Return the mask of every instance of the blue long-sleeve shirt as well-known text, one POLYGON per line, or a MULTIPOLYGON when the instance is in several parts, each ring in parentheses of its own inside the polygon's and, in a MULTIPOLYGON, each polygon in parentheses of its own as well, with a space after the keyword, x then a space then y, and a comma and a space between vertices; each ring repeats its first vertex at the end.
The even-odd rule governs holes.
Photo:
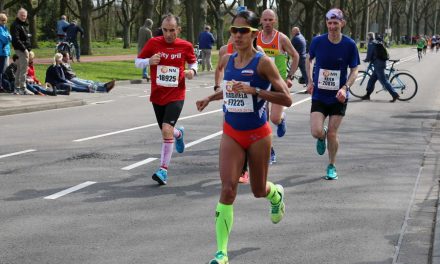
POLYGON ((198 38, 199 46, 200 49, 212 49, 212 46, 215 42, 215 40, 212 34, 213 33, 211 33, 207 31, 204 31, 200 33, 198 38))
POLYGON ((10 55, 10 43, 12 40, 11 34, 10 33, 5 25, 1 25, 3 26, 0 26, 0 56, 5 57, 11 56, 10 55))

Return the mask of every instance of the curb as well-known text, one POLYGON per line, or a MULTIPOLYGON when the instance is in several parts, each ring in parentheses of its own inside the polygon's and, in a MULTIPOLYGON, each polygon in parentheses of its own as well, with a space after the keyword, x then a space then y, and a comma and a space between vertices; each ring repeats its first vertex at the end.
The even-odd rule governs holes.
POLYGON ((52 103, 42 103, 44 104, 39 103, 26 106, 19 106, 9 107, 6 109, 1 109, 0 107, 0 116, 17 114, 24 113, 34 112, 37 111, 48 110, 64 108, 72 107, 85 105, 87 103, 83 100, 79 99, 73 99, 68 101, 52 103))
MULTIPOLYGON (((440 204, 440 199, 438 199, 436 205, 436 216, 434 220, 435 222, 434 226, 434 230, 432 240, 432 245, 431 264, 440 264, 440 212, 439 208, 440 204)), ((431 164, 433 171, 433 175, 437 175, 437 180, 439 180, 438 177, 440 168, 438 167, 438 163, 440 159, 439 154, 434 152, 432 158, 434 161, 432 165, 431 164)), ((440 134, 440 122, 437 121, 436 126, 432 132, 434 137, 437 134, 440 134)), ((431 140, 430 144, 436 144, 440 145, 440 139, 436 136, 436 138, 431 140)), ((437 120, 439 121, 440 114, 437 114, 437 120)))

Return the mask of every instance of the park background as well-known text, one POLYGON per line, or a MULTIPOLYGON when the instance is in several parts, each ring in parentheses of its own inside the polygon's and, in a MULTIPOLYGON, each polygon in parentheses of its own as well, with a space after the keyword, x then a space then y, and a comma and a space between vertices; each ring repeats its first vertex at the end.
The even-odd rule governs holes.
MULTIPOLYGON (((356 41, 361 49, 364 48, 367 32, 372 31, 385 37, 391 45, 411 45, 417 35, 436 35, 439 27, 438 16, 440 5, 440 0, 321 0, 317 1, 305 0, 258 0, 254 1, 220 0, 0 0, 0 9, 8 15, 8 27, 15 19, 17 10, 22 7, 28 10, 29 29, 32 36, 32 46, 37 58, 51 58, 55 52, 56 22, 63 14, 67 16, 69 21, 77 20, 85 32, 84 37, 80 39, 80 48, 82 56, 104 56, 133 55, 134 60, 137 52, 137 35, 139 27, 144 24, 145 19, 150 17, 154 22, 153 29, 160 27, 161 16, 169 12, 181 17, 182 32, 180 37, 197 45, 197 35, 203 30, 204 25, 211 25, 216 41, 216 47, 213 53, 213 65, 217 63, 217 50, 226 43, 229 36, 228 30, 231 20, 239 6, 243 5, 259 14, 266 8, 271 8, 277 12, 279 20, 278 29, 291 38, 290 29, 298 25, 309 44, 314 35, 325 33, 324 14, 332 7, 343 9, 347 22, 344 32, 356 41)), ((96 62, 76 63, 73 68, 81 78, 105 81, 113 79, 120 80, 139 79, 141 75, 132 60, 98 62, 98 58, 96 62)), ((47 64, 36 64, 37 77, 43 81, 47 64)))

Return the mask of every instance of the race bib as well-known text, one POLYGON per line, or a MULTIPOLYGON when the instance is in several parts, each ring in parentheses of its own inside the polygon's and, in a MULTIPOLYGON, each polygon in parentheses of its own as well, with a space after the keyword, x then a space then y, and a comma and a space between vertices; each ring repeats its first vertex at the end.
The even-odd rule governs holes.
MULTIPOLYGON (((221 86, 223 90, 223 94, 224 104, 228 112, 247 113, 254 111, 254 106, 253 99, 251 94, 240 93, 236 93, 232 91, 232 86, 233 82, 229 81, 223 80, 221 86)), ((242 82, 245 84, 249 85, 249 82, 242 82)))
POLYGON ((177 67, 161 65, 157 65, 157 76, 156 83, 161 86, 168 87, 178 87, 179 75, 179 68, 177 67))
POLYGON ((319 89, 330 90, 339 90, 340 86, 340 81, 341 71, 339 70, 332 70, 321 69, 319 70, 318 87, 319 89))

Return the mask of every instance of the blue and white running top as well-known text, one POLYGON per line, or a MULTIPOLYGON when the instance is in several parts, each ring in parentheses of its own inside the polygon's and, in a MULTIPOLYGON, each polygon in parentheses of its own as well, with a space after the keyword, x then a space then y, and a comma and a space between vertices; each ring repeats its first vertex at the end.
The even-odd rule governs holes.
POLYGON ((248 65, 242 68, 235 68, 234 64, 234 60, 237 56, 237 53, 233 53, 230 57, 225 70, 223 83, 221 85, 223 92, 223 106, 225 121, 236 130, 250 130, 258 128, 262 126, 267 122, 266 105, 266 100, 250 94, 232 92, 232 81, 240 81, 252 87, 257 87, 263 90, 270 90, 270 82, 261 78, 257 73, 257 68, 260 58, 265 55, 258 51, 255 56, 248 65))

